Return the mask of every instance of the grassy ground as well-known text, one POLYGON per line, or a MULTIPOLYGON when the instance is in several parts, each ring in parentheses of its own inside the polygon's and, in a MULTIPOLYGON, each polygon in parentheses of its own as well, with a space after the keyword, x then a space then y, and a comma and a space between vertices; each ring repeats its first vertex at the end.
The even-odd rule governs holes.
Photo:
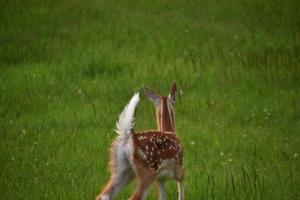
MULTIPOLYGON (((182 91, 176 106, 177 130, 185 146, 186 186, 186 198, 195 200, 206 199, 300 199, 300 175, 299 171, 300 119, 300 1, 259 0, 167 1, 112 1, 90 0, 86 1, 12 0, 0 3, 0 87, 0 189, 1 199, 94 199, 109 177, 107 167, 109 146, 116 135, 113 130, 119 114, 134 92, 141 91, 142 82, 165 95, 168 91, 171 81, 176 80, 182 91)), ((137 112, 137 130, 152 129, 156 128, 153 105, 143 96, 137 112)), ((176 199, 176 186, 174 182, 168 182, 168 199, 176 199)), ((127 199, 134 190, 134 181, 117 199, 127 199)), ((154 187, 147 199, 157 199, 154 187)))

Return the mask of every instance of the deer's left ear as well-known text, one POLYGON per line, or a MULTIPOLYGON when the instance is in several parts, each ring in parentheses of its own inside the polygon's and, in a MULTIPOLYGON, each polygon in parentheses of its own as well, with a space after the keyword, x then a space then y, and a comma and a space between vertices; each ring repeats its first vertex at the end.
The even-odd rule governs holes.
POLYGON ((159 95, 151 89, 143 85, 143 88, 147 97, 155 104, 155 106, 159 107, 161 102, 161 99, 159 95))
POLYGON ((170 99, 174 104, 176 99, 176 98, 178 94, 178 90, 177 85, 175 81, 173 81, 173 82, 170 89, 170 93, 169 97, 170 95, 170 99))

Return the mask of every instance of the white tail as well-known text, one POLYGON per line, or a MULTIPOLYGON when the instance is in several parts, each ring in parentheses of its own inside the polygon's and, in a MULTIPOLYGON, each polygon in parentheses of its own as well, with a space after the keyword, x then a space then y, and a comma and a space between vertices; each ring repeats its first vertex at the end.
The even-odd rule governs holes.
POLYGON ((116 131, 119 135, 120 138, 127 138, 131 137, 131 133, 135 123, 135 119, 134 116, 136 107, 139 102, 140 98, 139 97, 139 93, 135 93, 128 104, 127 105, 122 112, 119 117, 119 120, 116 125, 117 126, 117 130, 116 131))

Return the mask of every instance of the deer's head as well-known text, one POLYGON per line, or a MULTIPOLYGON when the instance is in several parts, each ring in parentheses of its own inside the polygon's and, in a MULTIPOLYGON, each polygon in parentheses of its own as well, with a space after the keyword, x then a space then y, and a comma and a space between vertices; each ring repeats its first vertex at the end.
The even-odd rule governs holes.
POLYGON ((170 92, 168 96, 163 96, 159 95, 151 89, 145 86, 143 86, 145 93, 150 100, 155 104, 156 110, 156 114, 157 120, 158 130, 166 132, 175 132, 175 118, 174 107, 176 98, 178 94, 178 91, 176 82, 174 81, 171 86, 170 88, 170 92))

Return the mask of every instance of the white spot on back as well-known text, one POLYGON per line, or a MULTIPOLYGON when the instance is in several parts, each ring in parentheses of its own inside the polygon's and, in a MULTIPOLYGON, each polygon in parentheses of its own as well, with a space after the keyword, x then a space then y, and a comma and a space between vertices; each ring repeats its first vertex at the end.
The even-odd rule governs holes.
MULTIPOLYGON (((137 152, 140 157, 145 160, 147 160, 147 156, 141 149, 137 149, 137 152)), ((147 153, 147 152, 146 151, 146 153, 147 153)))

